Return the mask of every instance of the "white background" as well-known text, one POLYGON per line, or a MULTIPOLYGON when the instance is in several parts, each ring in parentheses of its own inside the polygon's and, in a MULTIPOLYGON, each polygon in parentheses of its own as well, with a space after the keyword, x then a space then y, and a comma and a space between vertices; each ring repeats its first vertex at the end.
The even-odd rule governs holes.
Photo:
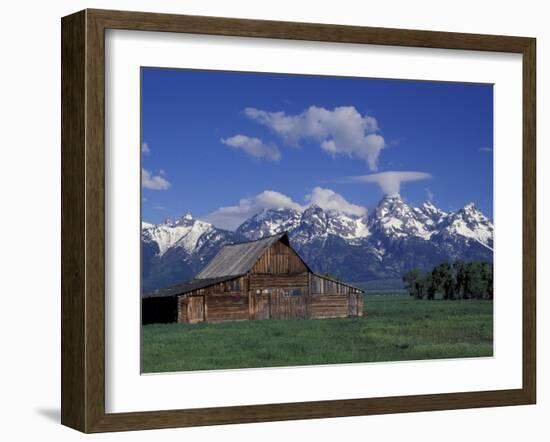
MULTIPOLYGON (((543 189, 550 185, 550 179, 541 173, 550 166, 549 155, 542 147, 549 144, 550 129, 543 124, 550 119, 548 78, 550 74, 550 30, 547 24, 548 12, 543 10, 544 2, 462 1, 458 2, 400 1, 371 3, 341 0, 335 3, 289 1, 265 2, 190 0, 185 2, 163 1, 69 1, 31 2, 23 0, 3 7, 2 44, 3 55, 0 84, 3 152, 0 179, 2 210, 0 229, 2 233, 2 313, 0 323, 1 355, 0 398, 2 421, 0 436, 7 440, 37 438, 60 441, 82 439, 86 437, 59 425, 60 357, 59 341, 60 275, 60 184, 60 38, 59 17, 85 7, 121 9, 378 26, 534 36, 538 38, 538 64, 539 226, 544 226, 550 213, 548 198, 543 199, 543 189)), ((458 441, 471 440, 547 440, 549 432, 550 390, 545 374, 549 372, 550 347, 548 341, 550 326, 542 320, 549 304, 544 295, 550 289, 548 276, 542 272, 548 261, 550 241, 547 231, 539 227, 539 324, 538 328, 539 394, 538 405, 532 406, 274 423, 103 435, 91 436, 103 440, 177 440, 186 439, 263 440, 297 439, 305 437, 325 440, 346 437, 386 440, 458 441)))

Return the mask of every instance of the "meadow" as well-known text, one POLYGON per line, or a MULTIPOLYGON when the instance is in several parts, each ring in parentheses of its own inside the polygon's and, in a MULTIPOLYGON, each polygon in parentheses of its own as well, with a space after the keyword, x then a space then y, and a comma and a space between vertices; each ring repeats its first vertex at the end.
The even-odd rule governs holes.
POLYGON ((218 323, 184 324, 155 324, 142 326, 142 373, 151 373, 179 371, 288 366, 319 365, 337 363, 375 362, 493 356, 493 302, 488 300, 434 301, 416 300, 406 294, 365 295, 364 316, 332 319, 247 321, 218 323))

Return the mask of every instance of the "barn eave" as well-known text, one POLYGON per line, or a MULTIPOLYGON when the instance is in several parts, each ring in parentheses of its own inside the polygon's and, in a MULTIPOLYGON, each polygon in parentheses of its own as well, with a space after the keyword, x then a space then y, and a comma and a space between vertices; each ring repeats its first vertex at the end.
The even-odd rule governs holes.
POLYGON ((313 275, 323 279, 337 283, 344 286, 358 290, 362 293, 365 293, 365 290, 356 286, 333 278, 327 277, 326 275, 318 274, 320 273, 311 272, 312 274, 313 275))
POLYGON ((233 280, 244 275, 240 274, 238 275, 231 275, 215 278, 195 279, 169 287, 156 290, 145 294, 141 297, 143 298, 166 297, 183 295, 193 291, 206 288, 216 284, 233 280))

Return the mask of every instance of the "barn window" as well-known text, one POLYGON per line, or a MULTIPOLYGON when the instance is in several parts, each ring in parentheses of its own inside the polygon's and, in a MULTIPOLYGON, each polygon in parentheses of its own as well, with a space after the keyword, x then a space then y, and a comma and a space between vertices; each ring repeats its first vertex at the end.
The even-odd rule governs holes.
POLYGON ((315 293, 323 293, 323 280, 317 277, 315 277, 311 279, 312 285, 312 291, 315 293))
POLYGON ((239 280, 237 279, 238 280, 227 281, 224 288, 226 292, 237 291, 239 291, 239 280))
POLYGON ((284 289, 283 292, 283 297, 298 297, 302 296, 302 289, 300 288, 294 288, 290 289, 284 289))

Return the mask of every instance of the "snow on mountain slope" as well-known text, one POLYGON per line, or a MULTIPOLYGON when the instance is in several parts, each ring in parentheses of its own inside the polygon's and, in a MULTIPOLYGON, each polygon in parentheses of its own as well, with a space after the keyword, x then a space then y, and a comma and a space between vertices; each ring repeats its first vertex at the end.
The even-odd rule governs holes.
POLYGON ((429 230, 433 230, 436 226, 440 224, 443 219, 449 214, 440 209, 435 207, 431 201, 426 201, 418 207, 415 207, 412 209, 414 213, 416 218, 429 230))
POLYGON ((327 211, 328 214, 327 219, 327 231, 328 233, 342 238, 351 242, 355 242, 356 240, 360 240, 369 236, 368 219, 366 215, 360 217, 352 216, 336 211, 327 211))
POLYGON ((421 216, 406 204, 398 194, 394 196, 386 196, 381 200, 376 209, 371 220, 372 230, 384 236, 392 238, 397 238, 416 237, 428 240, 432 234, 430 226, 425 224, 425 218, 421 216))
MULTIPOLYGON (((399 240, 415 238, 428 241, 435 235, 434 239, 459 241, 463 238, 474 240, 487 247, 492 248, 494 224, 471 203, 457 212, 447 213, 436 207, 430 202, 425 202, 419 207, 411 207, 399 196, 385 196, 370 215, 352 216, 333 210, 324 210, 314 204, 302 212, 291 209, 264 209, 241 224, 235 233, 246 238, 254 240, 281 232, 287 231, 296 243, 303 244, 326 240, 330 234, 352 244, 362 243, 373 234, 379 245, 381 239, 399 240)), ((164 223, 157 225, 142 223, 143 241, 156 243, 159 250, 158 254, 162 257, 171 247, 181 247, 190 255, 196 250, 200 239, 205 233, 217 230, 212 224, 195 219, 189 213, 174 221, 168 220, 164 223)))
POLYGON ((439 234, 442 239, 452 239, 457 237, 461 237, 471 239, 491 249, 493 248, 493 241, 494 227, 491 221, 482 213, 477 209, 473 203, 469 203, 465 207, 454 213, 449 214, 441 223, 439 234))
POLYGON ((249 239, 254 240, 273 235, 280 232, 287 231, 289 232, 294 230, 299 226, 302 214, 299 211, 291 209, 264 209, 245 221, 238 227, 237 232, 243 235, 249 239))
POLYGON ((296 231, 290 232, 292 239, 301 244, 312 242, 319 239, 324 240, 330 235, 338 237, 352 243, 367 237, 369 233, 367 218, 366 216, 360 217, 351 216, 334 210, 324 210, 316 205, 312 205, 303 212, 300 223, 296 231))
POLYGON ((189 213, 175 221, 167 220, 164 224, 154 225, 143 223, 147 225, 142 228, 142 240, 146 242, 153 242, 157 244, 160 256, 164 255, 171 247, 180 247, 190 254, 195 250, 199 238, 205 233, 213 229, 213 225, 205 222, 194 219, 190 213, 189 213))
POLYGON ((236 231, 249 239, 256 239, 286 231, 295 242, 304 243, 325 239, 331 234, 351 242, 367 237, 369 233, 367 216, 356 217, 332 210, 324 210, 314 204, 303 212, 291 209, 265 209, 242 223, 236 231))

